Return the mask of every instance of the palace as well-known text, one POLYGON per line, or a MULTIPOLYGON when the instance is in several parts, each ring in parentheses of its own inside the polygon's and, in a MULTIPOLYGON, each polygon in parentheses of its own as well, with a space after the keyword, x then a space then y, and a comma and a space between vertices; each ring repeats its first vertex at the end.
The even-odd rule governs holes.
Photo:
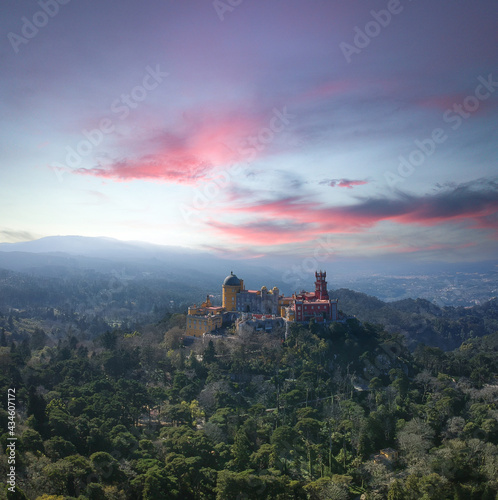
POLYGON ((245 290, 244 282, 231 272, 225 279, 222 286, 222 306, 212 306, 208 295, 205 302, 199 307, 195 305, 188 308, 186 335, 198 337, 211 332, 221 327, 223 323, 229 322, 242 315, 254 317, 279 318, 289 322, 305 323, 313 320, 318 323, 324 323, 338 320, 337 299, 330 299, 327 291, 326 272, 319 271, 315 273, 315 292, 302 291, 289 297, 280 294, 278 287, 273 287, 270 291, 264 286, 259 290, 245 290))
POLYGON ((223 307, 213 307, 208 296, 207 295, 206 301, 199 307, 194 305, 188 308, 188 312, 186 326, 186 334, 192 336, 202 336, 203 333, 209 333, 222 326, 223 320, 223 314, 225 311, 223 307))
POLYGON ((318 323, 329 321, 337 321, 337 312, 338 299, 332 300, 328 296, 326 277, 326 272, 315 272, 315 292, 307 292, 303 291, 298 294, 293 294, 289 303, 284 309, 286 313, 281 315, 289 321, 302 322, 308 322, 313 319, 318 323))
POLYGON ((222 288, 222 304, 227 312, 241 312, 265 314, 277 315, 279 312, 279 291, 276 286, 270 291, 264 286, 259 290, 245 290, 243 282, 233 272, 225 278, 222 288))

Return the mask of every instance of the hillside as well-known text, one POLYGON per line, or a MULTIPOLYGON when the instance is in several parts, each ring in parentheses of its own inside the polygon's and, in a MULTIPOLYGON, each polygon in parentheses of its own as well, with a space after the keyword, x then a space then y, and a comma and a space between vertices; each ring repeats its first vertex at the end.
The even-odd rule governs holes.
MULTIPOLYGON (((358 316, 343 323, 291 325, 286 339, 276 334, 246 332, 237 337, 231 334, 184 344, 186 307, 221 286, 209 273, 181 270, 164 262, 150 262, 152 271, 145 271, 146 261, 108 259, 103 256, 7 252, 16 259, 42 259, 39 267, 17 271, 0 269, 0 356, 4 369, 0 374, 1 391, 16 388, 17 486, 29 500, 40 500, 42 494, 87 500, 232 500, 240 495, 261 500, 318 500, 329 498, 352 500, 365 493, 372 498, 478 498, 493 499, 498 491, 495 459, 498 448, 496 393, 498 366, 498 305, 496 299, 474 307, 440 307, 422 298, 389 302, 347 289, 330 290, 344 312, 358 316)), ((8 413, 0 408, 0 440, 6 445, 8 413)), ((0 473, 7 474, 5 455, 0 461, 0 473)))
MULTIPOLYGON (((54 344, 41 329, 18 343, 0 334, 0 355, 5 369, 0 374, 0 390, 6 395, 9 388, 15 388, 16 484, 21 499, 40 500, 50 495, 85 500, 233 500, 240 497, 264 500, 352 500, 365 493, 370 498, 476 498, 493 499, 498 491, 496 468, 498 429, 496 422, 496 385, 498 358, 496 335, 466 343, 463 349, 445 353, 436 348, 418 348, 413 355, 403 346, 402 338, 375 326, 351 320, 344 324, 293 326, 286 340, 264 333, 196 342, 188 348, 179 344, 183 315, 168 315, 160 323, 142 326, 132 332, 116 329, 84 342, 69 333, 54 344)), ((7 444, 8 412, 0 408, 0 442, 7 444)), ((7 475, 7 459, 0 457, 0 473, 7 475)))
POLYGON ((408 299, 387 303, 365 294, 344 289, 329 292, 331 296, 339 298, 339 308, 348 314, 354 315, 361 321, 365 321, 381 324, 390 332, 399 332, 405 336, 409 347, 413 349, 419 343, 439 347, 444 350, 451 350, 459 347, 462 342, 473 337, 480 337, 498 332, 498 299, 493 299, 483 304, 470 307, 440 307, 424 299, 408 299))

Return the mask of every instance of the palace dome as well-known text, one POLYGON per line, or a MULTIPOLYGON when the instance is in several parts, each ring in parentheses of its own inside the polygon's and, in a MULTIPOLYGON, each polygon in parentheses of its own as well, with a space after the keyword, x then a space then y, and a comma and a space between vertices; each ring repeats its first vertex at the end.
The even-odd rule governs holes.
POLYGON ((241 283, 237 276, 232 273, 234 272, 231 272, 231 274, 225 278, 224 282, 223 283, 224 286, 240 286, 241 283))

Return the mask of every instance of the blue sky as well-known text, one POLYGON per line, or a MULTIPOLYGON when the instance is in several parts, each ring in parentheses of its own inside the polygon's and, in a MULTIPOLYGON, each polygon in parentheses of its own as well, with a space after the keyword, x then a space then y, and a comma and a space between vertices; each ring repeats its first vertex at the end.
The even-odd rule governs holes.
POLYGON ((498 55, 496 27, 498 4, 494 1, 417 0, 287 1, 116 1, 86 3, 73 0, 7 1, 0 21, 1 103, 0 192, 3 200, 0 241, 20 241, 53 235, 103 236, 208 249, 253 258, 267 255, 305 257, 325 243, 328 255, 462 261, 487 259, 496 256, 498 193, 497 175, 498 55))

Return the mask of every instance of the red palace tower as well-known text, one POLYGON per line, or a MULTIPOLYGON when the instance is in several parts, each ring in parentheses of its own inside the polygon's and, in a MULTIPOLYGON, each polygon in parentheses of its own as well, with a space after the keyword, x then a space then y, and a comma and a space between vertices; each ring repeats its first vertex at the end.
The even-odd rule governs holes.
POLYGON ((312 319, 319 323, 337 320, 337 300, 331 300, 328 295, 326 277, 326 272, 318 271, 315 274, 315 293, 302 291, 301 293, 293 295, 294 303, 295 321, 300 322, 307 322, 312 319))

